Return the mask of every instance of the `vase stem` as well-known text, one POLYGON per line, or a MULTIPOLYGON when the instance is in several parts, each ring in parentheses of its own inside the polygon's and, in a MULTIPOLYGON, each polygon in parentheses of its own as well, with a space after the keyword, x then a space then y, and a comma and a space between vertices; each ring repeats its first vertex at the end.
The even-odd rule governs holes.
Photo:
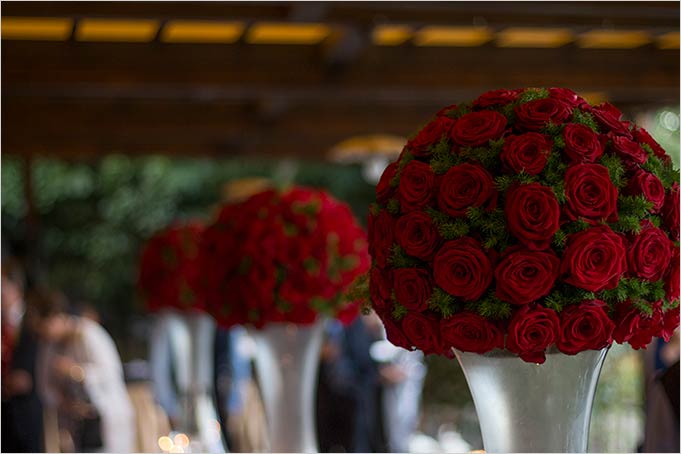
POLYGON ((256 342, 255 365, 267 418, 271 452, 317 452, 316 434, 314 406, 315 402, 317 374, 324 324, 321 320, 312 325, 297 325, 286 323, 272 323, 260 330, 250 330, 256 342))
POLYGON ((556 351, 547 352, 545 364, 528 363, 505 351, 497 350, 482 355, 454 350, 461 365, 473 398, 480 425, 484 447, 487 452, 561 452, 584 453, 587 448, 590 418, 598 378, 607 352, 607 348, 600 350, 590 350, 569 356, 556 351))

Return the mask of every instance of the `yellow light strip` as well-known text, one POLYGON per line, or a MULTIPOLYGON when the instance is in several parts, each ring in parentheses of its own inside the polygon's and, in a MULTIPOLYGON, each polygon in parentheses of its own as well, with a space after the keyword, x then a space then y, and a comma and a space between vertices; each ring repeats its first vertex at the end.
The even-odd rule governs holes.
POLYGON ((657 37, 657 46, 661 49, 679 49, 680 39, 679 32, 669 32, 664 34, 657 37))
POLYGON ((319 23, 277 23, 261 22, 251 26, 246 36, 246 42, 253 44, 317 44, 324 40, 330 33, 330 28, 326 25, 319 23))
POLYGON ((578 45, 583 48, 599 48, 622 49, 627 49, 640 47, 651 42, 651 38, 647 32, 639 30, 594 30, 581 34, 578 39, 578 45))
POLYGON ((175 43, 233 43, 239 40, 245 28, 244 24, 240 22, 199 21, 173 20, 168 22, 161 31, 160 40, 164 42, 175 43))
POLYGON ((137 19, 105 19, 85 18, 78 22, 75 36, 77 41, 136 42, 148 42, 153 40, 158 30, 159 24, 157 20, 137 19))
POLYGON ((377 25, 372 32, 372 40, 375 45, 384 46, 395 46, 400 45, 407 41, 412 35, 412 31, 411 27, 403 25, 377 25))
POLYGON ((60 41, 66 40, 70 37, 73 25, 73 21, 69 18, 45 17, 4 17, 1 21, 1 29, 2 39, 17 40, 37 40, 60 41))
POLYGON ((461 27, 427 26, 418 31, 414 39, 414 44, 418 46, 443 46, 472 47, 479 46, 491 40, 493 35, 487 27, 477 27, 471 26, 461 27))
POLYGON ((496 37, 496 44, 500 47, 547 48, 554 48, 563 46, 574 40, 574 36, 568 28, 530 28, 515 27, 508 28, 498 33, 496 37))
POLYGON ((608 100, 606 93, 602 92, 584 92, 580 93, 577 93, 581 96, 591 105, 599 105, 608 100))

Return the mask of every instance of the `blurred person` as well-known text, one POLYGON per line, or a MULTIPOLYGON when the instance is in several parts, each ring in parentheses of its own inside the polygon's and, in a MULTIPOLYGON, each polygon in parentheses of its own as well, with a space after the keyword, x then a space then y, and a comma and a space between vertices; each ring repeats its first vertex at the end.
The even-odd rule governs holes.
POLYGON ((642 452, 680 452, 680 442, 678 396, 679 383, 678 379, 679 349, 679 330, 677 329, 671 339, 667 342, 660 338, 654 338, 644 353, 645 405, 645 425, 642 452))
POLYGON ((44 402, 49 433, 46 443, 48 450, 96 452, 131 452, 135 445, 135 425, 133 409, 126 389, 121 361, 113 340, 102 327, 90 319, 65 313, 66 300, 60 293, 46 289, 37 289, 29 296, 29 303, 36 311, 38 318, 38 329, 43 343, 37 370, 38 387, 44 402))
POLYGON ((31 315, 27 314, 24 298, 25 276, 18 262, 8 258, 2 265, 1 308, 1 327, 2 347, 1 364, 2 396, 2 413, 1 448, 3 452, 43 452, 43 431, 42 406, 36 389, 35 370, 38 346, 31 315))

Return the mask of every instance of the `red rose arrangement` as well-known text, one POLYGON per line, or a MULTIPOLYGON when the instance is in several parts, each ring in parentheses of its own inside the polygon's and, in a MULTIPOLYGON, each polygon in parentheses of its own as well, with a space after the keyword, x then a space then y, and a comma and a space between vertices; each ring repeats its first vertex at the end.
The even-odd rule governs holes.
POLYGON ((347 205, 336 200, 323 191, 294 186, 286 191, 268 190, 257 194, 242 202, 224 206, 213 224, 206 228, 201 247, 201 259, 205 282, 205 297, 207 309, 221 325, 250 324, 258 328, 270 322, 314 323, 319 314, 338 318, 347 323, 359 314, 359 302, 348 301, 344 294, 359 276, 367 272, 370 266, 366 235, 347 205))
POLYGON ((199 222, 192 222, 187 224, 176 224, 154 235, 147 243, 142 251, 138 280, 138 287, 146 304, 148 310, 153 312, 166 308, 172 308, 180 310, 202 309, 203 303, 199 287, 202 274, 199 261, 199 249, 203 227, 199 222))
POLYGON ((644 349, 654 335, 669 338, 679 322, 679 174, 672 168, 670 158, 645 130, 621 119, 621 113, 609 103, 593 107, 572 91, 563 88, 489 91, 471 103, 445 107, 406 145, 397 162, 390 164, 379 182, 369 218, 369 248, 373 259, 369 288, 372 306, 384 322, 388 338, 397 346, 451 356, 452 348, 481 354, 502 347, 529 362, 542 363, 550 345, 569 356, 588 349, 602 349, 615 341, 644 349))

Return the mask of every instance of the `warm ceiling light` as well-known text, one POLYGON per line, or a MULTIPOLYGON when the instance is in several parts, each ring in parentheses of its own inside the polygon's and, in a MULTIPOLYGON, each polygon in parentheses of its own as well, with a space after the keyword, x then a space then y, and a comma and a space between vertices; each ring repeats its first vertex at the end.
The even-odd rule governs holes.
POLYGON ((657 37, 657 44, 660 49, 679 49, 679 45, 680 37, 679 32, 668 32, 657 37))
POLYGON ((323 24, 315 23, 257 23, 250 27, 246 37, 246 42, 254 44, 317 44, 326 38, 330 33, 329 27, 323 24))
POLYGON ((162 30, 160 37, 161 41, 177 43, 181 42, 190 43, 233 43, 239 40, 244 30, 244 24, 239 22, 198 21, 173 20, 167 23, 162 30))
POLYGON ((554 48, 563 46, 574 39, 571 31, 566 28, 528 28, 515 27, 508 28, 498 33, 496 38, 496 42, 499 47, 516 47, 539 48, 554 48))
POLYGON ((154 20, 138 19, 101 19, 87 18, 79 21, 77 25, 76 34, 77 41, 104 41, 127 42, 148 42, 153 40, 156 35, 159 26, 158 21, 154 20))
POLYGON ((374 28, 372 35, 372 40, 375 45, 388 46, 394 46, 401 45, 410 38, 412 34, 412 30, 409 26, 399 25, 379 25, 374 28))
POLYGON ((421 29, 417 32, 413 43, 419 46, 451 46, 470 47, 479 46, 491 40, 492 34, 490 30, 486 27, 467 26, 463 27, 428 26, 421 29))
POLYGON ((651 40, 649 35, 645 31, 633 30, 594 30, 581 34, 578 39, 579 46, 583 48, 603 48, 622 49, 637 48, 649 43, 651 40))
POLYGON ((22 17, 6 17, 1 19, 1 29, 2 39, 19 40, 45 40, 58 41, 68 39, 71 33, 73 21, 68 18, 64 18, 22 17))

